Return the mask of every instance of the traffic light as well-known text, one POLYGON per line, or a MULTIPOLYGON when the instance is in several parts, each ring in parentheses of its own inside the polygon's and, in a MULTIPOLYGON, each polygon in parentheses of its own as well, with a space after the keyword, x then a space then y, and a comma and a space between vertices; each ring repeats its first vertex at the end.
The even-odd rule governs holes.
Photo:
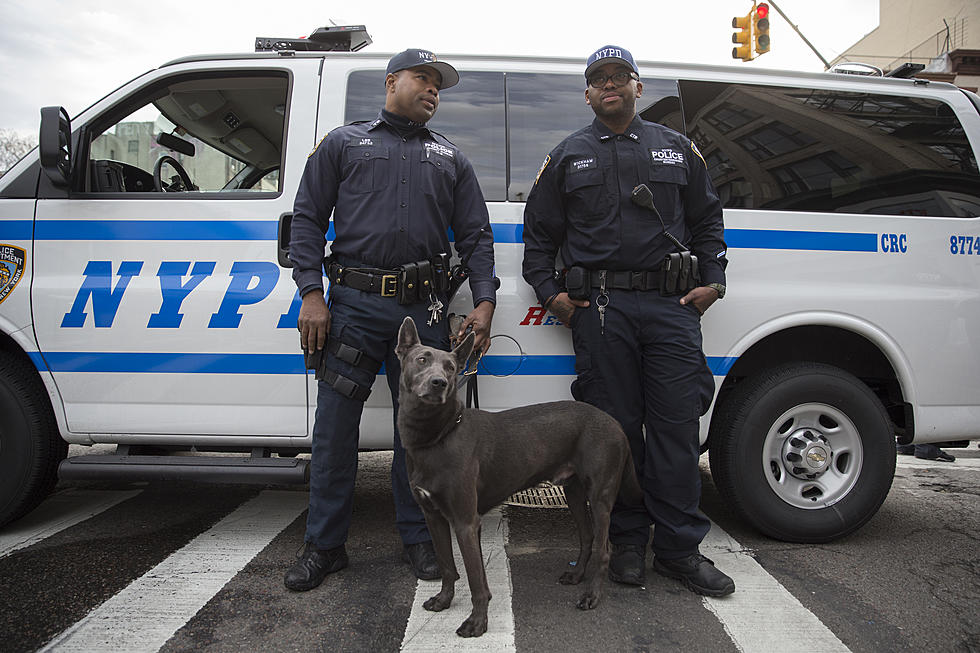
POLYGON ((760 3, 753 10, 752 15, 754 42, 756 55, 762 55, 770 50, 769 21, 769 5, 765 3, 760 3))
POLYGON ((753 12, 748 15, 741 17, 734 17, 732 20, 732 27, 738 30, 732 34, 732 42, 737 45, 732 50, 732 57, 744 61, 749 61, 753 59, 752 52, 752 29, 755 10, 753 7, 753 12))

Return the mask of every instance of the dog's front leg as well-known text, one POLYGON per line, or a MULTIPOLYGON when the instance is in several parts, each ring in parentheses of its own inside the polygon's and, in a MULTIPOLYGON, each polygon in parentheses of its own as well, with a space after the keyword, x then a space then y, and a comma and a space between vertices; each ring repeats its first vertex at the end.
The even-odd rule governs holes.
POLYGON ((472 520, 468 522, 454 524, 457 540, 464 563, 472 598, 472 612, 456 631, 459 636, 466 637, 478 637, 486 632, 488 620, 487 614, 489 601, 491 597, 484 567, 480 539, 481 524, 479 516, 474 510, 472 520))
POLYGON ((430 534, 433 539, 433 544, 442 579, 442 586, 439 593, 425 601, 423 605, 424 609, 431 611, 441 611, 449 607, 454 597, 454 586, 459 577, 452 549, 450 525, 446 519, 441 513, 428 510, 423 510, 430 534))

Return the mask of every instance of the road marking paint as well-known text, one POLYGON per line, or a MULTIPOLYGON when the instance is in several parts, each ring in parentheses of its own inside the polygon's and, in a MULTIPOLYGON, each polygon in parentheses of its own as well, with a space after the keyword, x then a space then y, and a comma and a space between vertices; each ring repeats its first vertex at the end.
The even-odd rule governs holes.
POLYGON ((704 598, 705 606, 715 614, 739 650, 746 653, 762 651, 785 651, 800 650, 802 645, 808 653, 842 653, 850 651, 825 625, 748 554, 738 542, 713 523, 711 529, 701 546, 701 552, 716 562, 718 567, 735 580, 736 590, 734 594, 721 598, 704 598), (792 627, 781 627, 791 623, 792 627))
POLYGON ((14 523, 6 527, 0 537, 0 559, 17 550, 34 544, 63 530, 95 516, 116 505, 139 494, 142 490, 122 491, 98 491, 70 490, 53 494, 45 500, 33 511, 14 523))
POLYGON ((491 651, 495 652, 516 651, 514 619, 512 609, 512 589, 510 568, 505 549, 508 539, 507 522, 498 507, 482 516, 481 543, 488 583, 492 597, 488 610, 488 631, 480 638, 461 638, 454 632, 472 611, 471 594, 465 573, 465 569, 454 536, 453 541, 454 555, 461 578, 457 581, 455 594, 451 607, 441 612, 429 612, 422 607, 423 603, 439 591, 441 581, 419 581, 414 601, 400 650, 413 653, 444 651, 491 651))
POLYGON ((264 491, 244 504, 98 607, 50 642, 42 651, 130 652, 156 651, 200 610, 206 603, 277 535, 308 507, 307 493, 284 491, 264 491))

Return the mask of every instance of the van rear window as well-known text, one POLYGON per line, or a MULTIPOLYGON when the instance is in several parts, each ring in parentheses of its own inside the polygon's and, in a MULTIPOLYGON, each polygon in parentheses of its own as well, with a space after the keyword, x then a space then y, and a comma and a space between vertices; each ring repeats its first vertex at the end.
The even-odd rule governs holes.
POLYGON ((923 216, 974 217, 980 214, 980 174, 974 153, 952 109, 944 103, 930 98, 681 80, 680 89, 688 133, 703 153, 713 180, 726 207, 923 216))

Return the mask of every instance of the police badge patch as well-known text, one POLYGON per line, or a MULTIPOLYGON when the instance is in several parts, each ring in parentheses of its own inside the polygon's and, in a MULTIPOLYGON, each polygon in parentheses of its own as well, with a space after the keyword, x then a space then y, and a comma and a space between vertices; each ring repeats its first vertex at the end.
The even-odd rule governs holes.
POLYGON ((26 252, 21 248, 10 245, 0 244, 0 303, 2 303, 20 280, 23 274, 26 252))

